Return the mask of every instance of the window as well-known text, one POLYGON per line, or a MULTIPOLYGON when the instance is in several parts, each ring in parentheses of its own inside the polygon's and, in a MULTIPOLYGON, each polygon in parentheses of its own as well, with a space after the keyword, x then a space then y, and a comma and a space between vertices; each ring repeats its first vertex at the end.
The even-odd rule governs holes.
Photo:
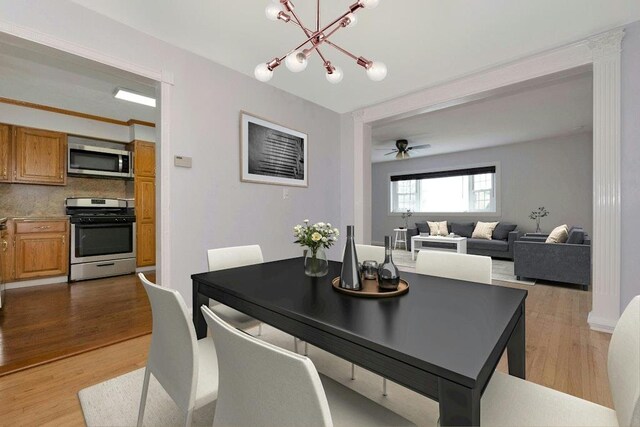
POLYGON ((454 213, 477 212, 496 212, 495 179, 495 166, 475 168, 392 176, 391 183, 390 212, 400 213, 408 210, 424 213, 454 213))

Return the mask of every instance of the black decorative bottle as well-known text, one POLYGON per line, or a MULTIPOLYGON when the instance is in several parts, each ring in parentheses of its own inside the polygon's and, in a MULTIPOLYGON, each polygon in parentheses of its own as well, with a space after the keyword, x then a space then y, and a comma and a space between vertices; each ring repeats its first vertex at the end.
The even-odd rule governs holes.
POLYGON ((398 268, 393 262, 392 257, 391 240, 391 236, 385 236, 385 259, 378 269, 378 285, 381 291, 393 291, 397 289, 400 281, 400 276, 398 268))
POLYGON ((347 228, 347 236, 343 259, 342 268, 340 276, 340 287, 352 290, 362 290, 362 284, 354 239, 354 226, 350 225, 347 228))

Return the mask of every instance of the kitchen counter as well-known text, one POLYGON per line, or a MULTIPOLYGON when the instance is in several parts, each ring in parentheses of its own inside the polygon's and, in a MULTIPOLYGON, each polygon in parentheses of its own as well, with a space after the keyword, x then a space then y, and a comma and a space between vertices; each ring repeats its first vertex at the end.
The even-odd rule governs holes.
POLYGON ((15 221, 42 221, 63 220, 68 220, 69 216, 64 215, 66 216, 57 216, 27 217, 12 217, 7 219, 9 219, 15 221))

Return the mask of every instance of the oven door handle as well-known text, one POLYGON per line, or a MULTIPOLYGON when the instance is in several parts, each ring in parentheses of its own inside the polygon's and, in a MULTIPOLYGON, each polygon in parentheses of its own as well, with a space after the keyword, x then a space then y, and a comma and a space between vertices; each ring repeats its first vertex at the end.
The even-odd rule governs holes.
POLYGON ((113 266, 116 264, 113 262, 109 263, 96 264, 96 267, 102 267, 113 266))
POLYGON ((119 167, 119 172, 122 173, 123 171, 123 157, 122 155, 118 155, 119 167))

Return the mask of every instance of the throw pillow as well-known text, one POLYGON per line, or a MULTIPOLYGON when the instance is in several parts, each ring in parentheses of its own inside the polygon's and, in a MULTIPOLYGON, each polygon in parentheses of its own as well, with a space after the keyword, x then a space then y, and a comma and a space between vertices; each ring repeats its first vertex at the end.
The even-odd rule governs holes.
POLYGON ((507 223, 499 222, 494 230, 492 235, 492 239, 497 240, 507 240, 510 232, 514 231, 518 225, 512 224, 507 223))
POLYGON ((430 231, 429 227, 426 222, 416 222, 415 224, 417 229, 420 234, 428 234, 430 231))
POLYGON ((584 236, 585 234, 583 229, 578 227, 572 227, 568 233, 568 237, 566 243, 571 244, 583 244, 584 242, 584 236))
POLYGON ((565 243, 568 238, 568 228, 566 224, 564 224, 555 228, 554 228, 547 238, 545 243, 565 243))
POLYGON ((459 236, 464 237, 471 238, 474 229, 474 225, 473 221, 468 223, 451 223, 451 232, 459 236))
POLYGON ((437 235, 445 236, 449 234, 447 225, 447 221, 443 221, 437 222, 427 221, 428 224, 430 229, 430 234, 433 236, 439 236, 437 235))
POLYGON ((494 230, 498 224, 498 222, 482 222, 478 221, 472 234, 472 238, 481 239, 492 240, 492 235, 494 230))

